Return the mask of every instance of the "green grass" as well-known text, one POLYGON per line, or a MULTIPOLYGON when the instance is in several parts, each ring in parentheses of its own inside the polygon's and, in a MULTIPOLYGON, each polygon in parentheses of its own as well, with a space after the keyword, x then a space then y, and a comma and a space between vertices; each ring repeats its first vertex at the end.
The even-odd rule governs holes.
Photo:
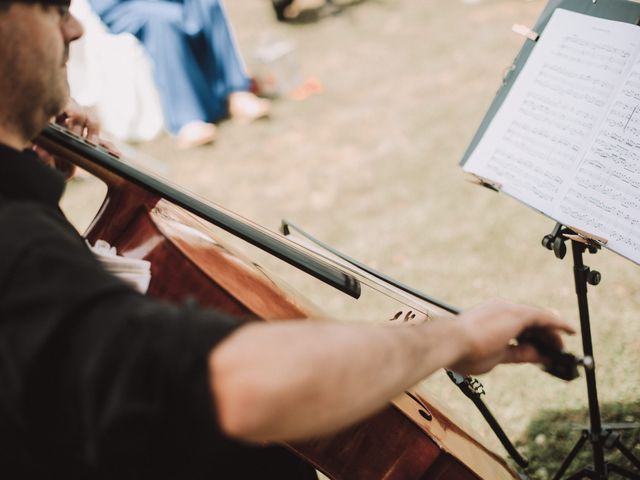
MULTIPOLYGON (((580 437, 582 429, 587 427, 589 422, 588 409, 581 408, 570 410, 543 410, 530 422, 523 440, 517 443, 518 450, 530 460, 530 466, 527 471, 532 480, 544 480, 552 478, 566 457, 580 437)), ((601 406, 601 414, 604 424, 627 423, 636 424, 639 428, 619 430, 620 442, 638 458, 640 458, 640 402, 631 403, 609 403, 601 406)), ((593 466, 593 454, 590 442, 586 442, 564 475, 570 474, 584 467, 593 466)), ((633 466, 617 449, 605 450, 605 460, 633 471, 633 466)), ((613 474, 612 478, 622 478, 613 474)))

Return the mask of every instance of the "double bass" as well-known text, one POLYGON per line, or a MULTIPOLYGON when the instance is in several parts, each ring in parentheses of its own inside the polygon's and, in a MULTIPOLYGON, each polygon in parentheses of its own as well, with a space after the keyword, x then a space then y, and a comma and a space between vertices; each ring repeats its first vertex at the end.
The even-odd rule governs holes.
MULTIPOLYGON (((235 241, 244 240, 322 280, 356 299, 360 294, 361 284, 371 282, 395 292, 399 302, 405 306, 407 314, 442 315, 452 311, 448 306, 391 286, 353 264, 321 253, 281 235, 269 231, 223 209, 188 195, 154 176, 141 172, 112 152, 89 142, 56 125, 49 125, 37 140, 39 146, 93 174, 107 185, 107 194, 100 209, 84 235, 89 242, 103 240, 115 247, 121 256, 148 260, 151 264, 151 281, 146 295, 179 303, 195 300, 198 304, 253 321, 284 320, 317 317, 319 313, 310 302, 283 285, 252 260, 238 253, 222 230, 229 232, 235 241)), ((462 422, 423 390, 415 388, 405 392, 372 417, 331 437, 287 444, 286 447, 331 479, 440 480, 448 479, 473 480, 513 480, 519 477, 500 456, 491 451, 461 426, 462 422)))

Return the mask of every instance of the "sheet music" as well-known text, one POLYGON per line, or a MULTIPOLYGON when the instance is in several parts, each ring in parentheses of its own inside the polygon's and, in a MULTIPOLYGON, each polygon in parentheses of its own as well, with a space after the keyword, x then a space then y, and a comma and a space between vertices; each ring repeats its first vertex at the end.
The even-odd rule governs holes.
POLYGON ((607 238, 612 249, 639 263, 640 255, 640 61, 636 60, 631 71, 612 101, 612 105, 583 161, 579 165, 573 180, 568 186, 558 207, 559 214, 556 218, 565 224, 574 226, 607 238))
POLYGON ((640 65, 636 64, 640 42, 640 29, 633 25, 603 19, 561 9, 556 9, 511 90, 474 151, 464 166, 465 170, 501 184, 501 190, 563 223, 609 239, 612 249, 640 263, 637 203, 638 158, 627 154, 640 140, 640 116, 640 65), (626 188, 624 196, 617 190, 618 186, 626 188), (619 161, 611 165, 613 156, 619 161), (627 171, 630 165, 635 167, 632 172, 627 171), (627 142, 638 140, 633 146, 627 142))

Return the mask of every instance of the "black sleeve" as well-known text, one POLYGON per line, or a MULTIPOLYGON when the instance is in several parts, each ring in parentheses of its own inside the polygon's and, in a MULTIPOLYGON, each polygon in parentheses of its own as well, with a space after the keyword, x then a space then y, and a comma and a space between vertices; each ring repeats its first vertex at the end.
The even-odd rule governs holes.
POLYGON ((104 271, 78 238, 50 233, 22 243, 20 254, 0 280, 3 289, 0 295, 0 384, 8 411, 23 439, 25 455, 48 471, 69 471, 69 465, 77 465, 88 474, 93 471, 111 472, 120 478, 145 478, 156 473, 184 470, 185 465, 197 465, 216 451, 223 454, 226 440, 218 429, 208 384, 207 357, 210 349, 239 325, 235 319, 213 312, 172 306, 147 299, 104 271))

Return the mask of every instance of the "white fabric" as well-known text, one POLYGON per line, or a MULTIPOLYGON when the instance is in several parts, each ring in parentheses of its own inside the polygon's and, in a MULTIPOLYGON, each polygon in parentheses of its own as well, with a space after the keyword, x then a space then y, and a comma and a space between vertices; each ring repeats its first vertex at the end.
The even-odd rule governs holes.
POLYGON ((71 44, 68 72, 71 95, 81 105, 92 108, 98 116, 104 132, 118 139, 128 141, 147 141, 158 135, 163 129, 164 121, 159 97, 152 74, 152 64, 143 48, 134 36, 127 34, 112 35, 92 10, 87 0, 74 0, 71 5, 71 11, 84 27, 84 36, 71 44))
POLYGON ((86 241, 87 246, 101 263, 105 269, 133 287, 143 294, 147 293, 151 278, 151 262, 141 259, 119 256, 115 247, 113 247, 107 242, 103 240, 97 240, 92 247, 88 241, 86 241))

